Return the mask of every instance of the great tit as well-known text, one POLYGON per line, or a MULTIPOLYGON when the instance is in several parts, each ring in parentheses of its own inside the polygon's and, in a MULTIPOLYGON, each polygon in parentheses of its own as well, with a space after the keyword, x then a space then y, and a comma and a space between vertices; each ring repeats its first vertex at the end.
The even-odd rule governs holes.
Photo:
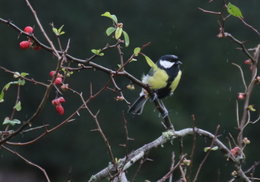
MULTIPOLYGON (((142 76, 142 81, 143 83, 148 85, 154 92, 155 97, 159 99, 161 99, 173 94, 174 91, 177 87, 181 78, 182 72, 180 69, 180 64, 183 64, 182 63, 176 55, 163 55, 156 63, 156 64, 151 61, 152 63, 147 62, 151 67, 151 68, 147 75, 142 76)), ((140 115, 142 113, 144 106, 146 102, 150 97, 145 89, 142 89, 140 95, 136 101, 131 105, 128 112, 136 115, 140 115)))

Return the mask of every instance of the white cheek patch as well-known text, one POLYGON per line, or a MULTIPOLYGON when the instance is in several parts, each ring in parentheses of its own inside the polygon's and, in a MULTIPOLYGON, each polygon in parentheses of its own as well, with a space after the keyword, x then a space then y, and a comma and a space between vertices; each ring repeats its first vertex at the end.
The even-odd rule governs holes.
POLYGON ((166 60, 160 60, 160 65, 165 68, 167 69, 171 67, 175 64, 175 62, 171 62, 166 60))

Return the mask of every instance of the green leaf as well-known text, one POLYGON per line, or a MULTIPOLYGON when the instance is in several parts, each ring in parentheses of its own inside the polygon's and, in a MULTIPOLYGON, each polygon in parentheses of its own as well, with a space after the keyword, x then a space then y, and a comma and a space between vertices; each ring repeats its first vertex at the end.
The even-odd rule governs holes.
POLYGON ((251 110, 249 111, 255 112, 256 110, 254 107, 254 105, 250 105, 248 106, 248 110, 251 110))
POLYGON ((63 24, 61 27, 57 29, 58 28, 53 27, 52 29, 54 33, 56 36, 60 36, 66 33, 63 31, 62 30, 64 26, 63 24))
POLYGON ((21 124, 21 121, 17 119, 10 120, 7 116, 4 120, 3 125, 9 125, 13 126, 17 124, 21 124))
POLYGON ((155 68, 156 70, 157 66, 148 56, 144 55, 145 59, 147 63, 151 68, 155 68))
POLYGON ((114 27, 109 27, 106 29, 106 33, 108 37, 109 36, 117 29, 114 27))
POLYGON ((118 23, 118 19, 117 19, 116 15, 111 15, 111 19, 117 24, 118 23))
POLYGON ((110 12, 106 12, 100 15, 106 17, 107 17, 111 19, 112 19, 113 22, 117 24, 118 22, 116 15, 112 15, 110 12))
POLYGON ((4 97, 5 93, 4 92, 8 90, 11 84, 14 84, 14 82, 10 82, 8 83, 3 87, 1 92, 0 95, 0 103, 4 102, 4 97))
POLYGON ((141 48, 140 47, 136 47, 134 50, 134 55, 137 56, 138 56, 139 52, 140 54, 141 48))
POLYGON ((106 17, 111 18, 111 13, 107 11, 108 12, 106 12, 100 15, 106 17))
POLYGON ((134 58, 133 58, 129 61, 132 62, 136 62, 138 60, 134 58))
POLYGON ((26 81, 25 83, 25 80, 21 79, 19 79, 17 83, 17 84, 21 86, 25 85, 26 81))
POLYGON ((54 33, 54 34, 58 36, 59 32, 58 34, 58 29, 54 27, 53 26, 52 30, 54 33))
POLYGON ((14 107, 15 110, 17 111, 21 111, 22 108, 21 103, 19 100, 14 107))
POLYGON ((215 147, 206 147, 204 148, 204 152, 213 151, 215 151, 219 149, 218 146, 213 146, 215 147))
POLYGON ((15 82, 10 82, 8 83, 4 86, 2 90, 5 91, 7 91, 12 83, 13 85, 14 83, 15 82))
POLYGON ((127 32, 123 31, 124 40, 125 42, 125 46, 128 47, 130 43, 130 40, 128 35, 127 32))
POLYGON ((63 24, 58 30, 58 32, 62 32, 62 30, 64 26, 63 24))
POLYGON ((115 38, 118 39, 121 37, 123 31, 122 27, 117 27, 115 33, 115 38))
POLYGON ((4 91, 2 90, 0 94, 0 103, 4 102, 4 91))
POLYGON ((101 52, 101 49, 91 49, 91 52, 95 54, 96 55, 100 56, 104 56, 104 53, 101 52))
POLYGON ((121 67, 121 64, 117 64, 117 66, 120 70, 121 67))
POLYGON ((20 74, 22 77, 25 77, 29 75, 29 73, 23 72, 20 74))
POLYGON ((236 6, 229 2, 227 6, 227 10, 230 15, 240 18, 244 18, 243 17, 241 10, 236 6))

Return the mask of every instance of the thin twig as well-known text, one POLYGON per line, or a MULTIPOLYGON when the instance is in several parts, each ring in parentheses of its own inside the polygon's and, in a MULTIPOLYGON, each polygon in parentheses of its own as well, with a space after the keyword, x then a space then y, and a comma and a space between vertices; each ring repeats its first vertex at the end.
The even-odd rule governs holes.
POLYGON ((203 8, 198 7, 199 10, 205 13, 216 15, 221 15, 221 12, 212 11, 203 9, 203 8))
POLYGON ((1 147, 13 154, 20 158, 28 164, 34 167, 35 167, 41 171, 44 175, 47 181, 47 182, 51 182, 50 181, 49 177, 45 169, 38 165, 32 162, 26 158, 22 156, 22 155, 15 151, 3 145, 1 147))
POLYGON ((251 25, 247 23, 244 19, 245 18, 239 18, 245 26, 249 28, 259 35, 260 37, 260 32, 255 28, 251 25))
POLYGON ((27 5, 31 11, 37 23, 37 24, 39 27, 46 40, 47 40, 52 49, 52 50, 55 54, 55 57, 56 55, 58 59, 62 59, 61 58, 58 52, 53 43, 48 36, 41 23, 36 12, 29 1, 30 0, 25 0, 25 1, 27 5))
POLYGON ((181 164, 186 156, 186 154, 184 155, 182 155, 180 159, 176 165, 172 167, 171 168, 169 172, 166 172, 168 173, 164 175, 161 179, 157 180, 157 182, 163 182, 167 180, 169 178, 170 178, 173 173, 181 164))
POLYGON ((237 65, 239 64, 233 63, 231 64, 235 66, 239 69, 241 76, 242 80, 245 90, 244 92, 246 92, 247 88, 247 85, 245 80, 244 73, 241 67, 242 66, 237 65))
MULTIPOLYGON (((203 159, 199 165, 199 166, 194 177, 193 182, 196 182, 199 174, 201 170, 202 167, 206 161, 211 151, 211 149, 210 149, 209 149, 203 159)), ((211 148, 212 148, 215 143, 215 141, 217 138, 217 134, 220 127, 220 125, 218 125, 216 129, 215 133, 214 137, 215 136, 212 140, 210 147, 211 148)))

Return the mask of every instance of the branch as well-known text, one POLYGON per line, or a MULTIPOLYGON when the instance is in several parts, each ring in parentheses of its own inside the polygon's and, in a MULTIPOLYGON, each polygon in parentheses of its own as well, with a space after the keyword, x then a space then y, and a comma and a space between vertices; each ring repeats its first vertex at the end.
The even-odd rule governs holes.
POLYGON ((25 1, 27 5, 30 9, 40 29, 45 38, 51 47, 53 52, 55 53, 55 57, 56 55, 58 59, 61 59, 61 57, 58 52, 53 43, 48 36, 43 27, 40 21, 36 12, 32 6, 31 5, 29 1, 30 0, 25 0, 25 1))
POLYGON ((12 150, 12 149, 9 148, 3 145, 1 147, 8 151, 17 156, 23 160, 28 164, 37 168, 43 173, 47 181, 47 182, 51 182, 50 181, 49 177, 45 169, 38 165, 30 161, 17 152, 12 150))
POLYGON ((101 181, 101 180, 110 176, 117 173, 117 171, 124 171, 133 165, 144 156, 144 154, 151 150, 160 146, 177 138, 183 137, 188 135, 197 134, 200 136, 203 136, 209 138, 213 140, 215 145, 217 145, 222 152, 232 161, 237 164, 237 161, 231 153, 227 146, 220 141, 215 135, 205 130, 197 128, 185 128, 187 129, 178 130, 180 131, 169 130, 153 141, 139 148, 128 155, 126 157, 119 159, 119 162, 115 165, 110 164, 110 165, 94 175, 87 181, 90 182, 94 182, 101 181))

